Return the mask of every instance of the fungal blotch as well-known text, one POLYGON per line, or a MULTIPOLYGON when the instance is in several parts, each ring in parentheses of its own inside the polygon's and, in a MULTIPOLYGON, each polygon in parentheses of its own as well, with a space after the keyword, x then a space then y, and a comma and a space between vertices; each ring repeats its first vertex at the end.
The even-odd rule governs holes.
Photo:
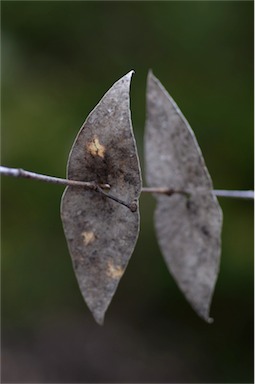
POLYGON ((98 156, 102 158, 104 158, 106 148, 99 142, 99 140, 97 136, 94 136, 93 140, 87 144, 87 149, 92 156, 98 156))
POLYGON ((94 242, 95 238, 95 236, 94 232, 90 231, 85 231, 83 232, 82 232, 81 236, 83 237, 83 241, 86 246, 94 242))
POLYGON ((122 276, 124 272, 123 268, 119 266, 115 266, 112 261, 109 261, 107 266, 107 270, 106 272, 107 276, 113 279, 120 279, 122 276))

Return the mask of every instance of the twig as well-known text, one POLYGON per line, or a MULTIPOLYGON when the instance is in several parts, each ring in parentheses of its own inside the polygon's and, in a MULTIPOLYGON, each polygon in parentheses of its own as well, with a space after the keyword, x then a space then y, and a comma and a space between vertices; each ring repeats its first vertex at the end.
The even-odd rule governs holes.
POLYGON ((93 181, 87 182, 59 178, 27 171, 20 168, 11 168, 0 166, 0 174, 8 176, 25 178, 42 181, 43 182, 63 185, 70 186, 82 187, 87 190, 93 190, 108 198, 113 200, 127 207, 133 212, 136 210, 133 202, 129 204, 118 198, 110 194, 105 192, 104 190, 110 190, 110 184, 98 184, 93 181))
POLYGON ((174 194, 181 194, 187 196, 185 197, 189 197, 190 193, 186 191, 180 190, 169 189, 168 187, 159 187, 161 188, 153 187, 143 187, 142 190, 143 193, 153 193, 164 194, 170 196, 174 194))
MULTIPOLYGON (((104 191, 111 189, 109 184, 98 184, 93 181, 86 182, 59 178, 36 173, 28 171, 18 168, 12 168, 0 166, 0 174, 8 176, 17 177, 27 178, 41 181, 49 183, 60 184, 68 186, 72 186, 83 187, 84 189, 91 190, 98 192, 104 196, 113 200, 129 208, 133 212, 135 212, 137 208, 136 202, 127 203, 120 199, 104 191)), ((221 197, 225 197, 245 199, 254 199, 254 191, 249 190, 247 191, 220 190, 219 190, 213 190, 213 193, 217 196, 221 197)), ((166 187, 158 188, 153 188, 143 187, 141 192, 148 193, 159 193, 168 195, 177 194, 175 193, 186 195, 184 196, 189 196, 189 191, 176 190, 170 189, 166 187)))
MULTIPOLYGON (((254 199, 254 191, 250 190, 245 191, 239 190, 213 190, 213 194, 214 192, 215 196, 222 197, 238 198, 243 199, 254 199)), ((171 195, 176 193, 181 194, 188 196, 189 196, 189 192, 187 191, 175 190, 165 187, 155 188, 157 187, 152 188, 148 187, 144 187, 143 189, 142 187, 142 192, 149 193, 157 193, 162 194, 171 195)))
POLYGON ((243 191, 239 190, 215 190, 213 191, 216 196, 223 197, 237 198, 248 199, 254 199, 254 191, 252 190, 243 191))
POLYGON ((137 203, 134 201, 130 203, 127 203, 123 201, 109 193, 104 192, 99 185, 98 187, 97 185, 97 190, 103 195, 125 206, 131 210, 131 212, 135 212, 137 209, 137 203))
MULTIPOLYGON (((70 186, 84 187, 85 189, 92 190, 96 190, 97 186, 95 182, 94 181, 86 182, 59 178, 27 171, 20 168, 10 168, 2 166, 0 166, 0 174, 2 174, 8 176, 25 178, 37 180, 49 183, 59 184, 63 185, 70 186)), ((108 188, 109 190, 110 186, 108 185, 101 185, 101 188, 108 188)))

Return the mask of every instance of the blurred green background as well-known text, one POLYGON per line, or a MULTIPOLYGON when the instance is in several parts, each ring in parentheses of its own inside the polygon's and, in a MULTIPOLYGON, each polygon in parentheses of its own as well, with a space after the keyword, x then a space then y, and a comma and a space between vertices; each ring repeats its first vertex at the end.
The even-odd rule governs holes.
MULTIPOLYGON (((203 152, 216 189, 253 189, 253 2, 45 2, 2 2, 2 164, 56 176, 64 177, 67 157, 76 134, 87 115, 113 83, 133 68, 136 72, 132 81, 131 96, 132 118, 142 164, 145 111, 145 92, 147 71, 150 67, 176 101, 193 128, 203 152)), ((251 202, 220 198, 224 219, 221 269, 213 300, 211 314, 216 321, 211 326, 200 320, 186 302, 166 268, 157 244, 153 227, 154 199, 150 196, 141 196, 141 232, 135 251, 106 316, 104 328, 95 323, 82 298, 72 268, 59 215, 59 206, 63 188, 34 181, 2 178, 2 381, 7 382, 33 383, 56 382, 208 382, 244 383, 253 381, 253 206, 251 202)))

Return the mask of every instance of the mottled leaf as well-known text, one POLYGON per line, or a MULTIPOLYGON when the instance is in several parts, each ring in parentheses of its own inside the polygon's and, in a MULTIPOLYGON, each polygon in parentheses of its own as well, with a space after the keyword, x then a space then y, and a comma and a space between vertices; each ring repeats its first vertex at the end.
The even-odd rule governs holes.
POLYGON ((141 189, 141 176, 135 141, 132 128, 129 103, 129 91, 131 78, 133 70, 113 85, 90 114, 83 125, 76 138, 70 153, 67 168, 67 177, 74 180, 85 181, 93 181, 99 184, 109 184, 112 195, 129 203, 137 204, 137 209, 132 211, 126 207, 94 191, 90 191, 75 187, 67 187, 62 197, 61 214, 64 230, 72 260, 75 273, 83 296, 95 319, 99 324, 103 324, 104 316, 126 267, 135 246, 139 230, 139 219, 138 200, 141 189))
POLYGON ((221 244, 222 211, 212 191, 212 182, 194 134, 191 128, 176 104, 155 76, 150 71, 147 82, 147 112, 145 142, 145 147, 147 171, 147 182, 152 187, 166 187, 178 191, 188 191, 189 195, 175 193, 171 196, 156 194, 157 204, 155 215, 155 224, 158 241, 167 265, 179 287, 196 312, 206 321, 210 321, 209 314, 211 301, 219 269, 221 244))

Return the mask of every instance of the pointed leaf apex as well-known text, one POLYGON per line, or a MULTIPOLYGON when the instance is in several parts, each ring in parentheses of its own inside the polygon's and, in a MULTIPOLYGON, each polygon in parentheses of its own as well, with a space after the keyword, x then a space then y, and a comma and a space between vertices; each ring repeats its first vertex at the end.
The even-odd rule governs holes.
POLYGON ((105 312, 101 314, 96 314, 95 312, 91 311, 94 318, 94 319, 98 325, 102 326, 104 325, 105 313, 105 312))
POLYGON ((128 78, 129 81, 131 81, 132 76, 136 73, 134 72, 136 71, 133 70, 129 71, 125 76, 124 74, 123 78, 128 78))
POLYGON ((148 76, 148 78, 151 77, 155 77, 153 73, 153 70, 150 68, 148 72, 147 78, 148 76))

